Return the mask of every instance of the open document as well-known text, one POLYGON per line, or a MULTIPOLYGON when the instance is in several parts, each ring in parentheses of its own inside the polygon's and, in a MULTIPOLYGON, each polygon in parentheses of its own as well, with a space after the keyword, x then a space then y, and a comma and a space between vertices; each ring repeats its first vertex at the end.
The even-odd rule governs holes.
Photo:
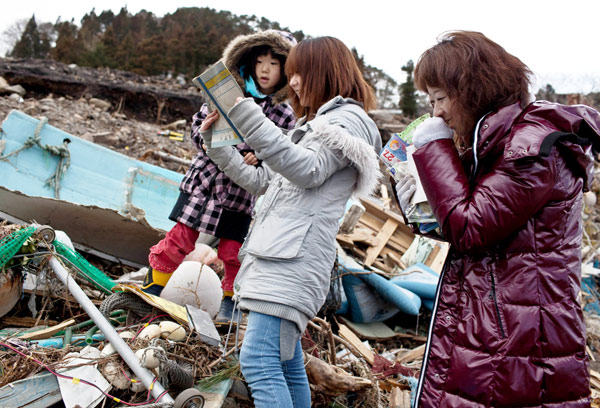
POLYGON ((213 124, 213 131, 212 140, 209 147, 217 147, 229 145, 235 145, 244 141, 239 131, 227 116, 227 112, 234 106, 238 97, 244 97, 242 90, 235 79, 225 65, 222 60, 221 59, 201 74, 192 80, 195 85, 202 89, 207 97, 209 106, 212 110, 217 109, 219 112, 219 119, 213 124))

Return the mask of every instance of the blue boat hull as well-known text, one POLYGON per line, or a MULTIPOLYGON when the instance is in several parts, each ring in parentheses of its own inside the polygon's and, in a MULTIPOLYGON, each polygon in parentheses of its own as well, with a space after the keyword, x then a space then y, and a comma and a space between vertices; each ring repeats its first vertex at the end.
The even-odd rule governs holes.
MULTIPOLYGON (((46 223, 57 229, 63 229, 75 242, 112 255, 145 265, 148 247, 157 241, 173 225, 168 216, 179 194, 178 187, 182 178, 181 174, 137 160, 69 134, 48 124, 44 124, 39 134, 41 146, 61 146, 66 138, 69 142, 70 164, 61 179, 57 197, 53 187, 46 182, 56 171, 60 158, 35 145, 0 161, 0 184, 1 192, 0 211, 14 218, 28 222, 46 223)), ((41 121, 18 111, 12 111, 3 122, 0 138, 5 144, 2 156, 6 156, 20 148, 33 136, 41 121)))

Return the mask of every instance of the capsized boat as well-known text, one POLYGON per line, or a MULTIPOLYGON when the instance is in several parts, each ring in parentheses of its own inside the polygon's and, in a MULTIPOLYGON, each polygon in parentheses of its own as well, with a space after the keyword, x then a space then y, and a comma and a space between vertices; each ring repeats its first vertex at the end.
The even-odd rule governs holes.
POLYGON ((149 247, 156 243, 173 224, 168 216, 179 194, 178 187, 183 176, 179 173, 137 160, 67 133, 46 123, 44 119, 37 119, 13 109, 2 123, 0 133, 0 216, 12 222, 35 222, 48 225, 66 232, 77 246, 138 265, 146 265, 149 247))

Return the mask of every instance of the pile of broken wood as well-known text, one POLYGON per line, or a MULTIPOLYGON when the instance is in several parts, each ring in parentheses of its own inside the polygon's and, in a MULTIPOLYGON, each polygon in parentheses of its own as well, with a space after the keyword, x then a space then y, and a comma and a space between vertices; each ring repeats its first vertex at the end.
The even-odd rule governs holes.
MULTIPOLYGON (((420 319, 420 336, 411 319, 409 329, 403 328, 397 333, 388 327, 384 334, 362 329, 343 316, 331 315, 318 317, 311 321, 302 339, 306 360, 306 366, 313 393, 314 406, 330 406, 334 402, 347 406, 381 406, 410 407, 410 390, 419 373, 425 337, 421 334, 426 330, 427 318, 420 319)), ((106 340, 95 340, 86 335, 91 328, 83 324, 90 319, 67 290, 57 280, 52 278, 43 254, 36 255, 36 249, 28 257, 21 257, 12 265, 39 276, 45 270, 48 285, 26 290, 22 300, 0 322, 0 334, 3 338, 0 347, 0 405, 3 406, 3 393, 21 383, 47 372, 59 373, 68 367, 69 353, 78 352, 91 345, 99 349, 100 355, 93 363, 103 373, 116 366, 126 374, 125 378, 134 378, 117 355, 104 352, 109 344, 106 340), (43 346, 41 340, 61 338, 67 328, 72 328, 73 341, 51 348, 43 346)), ((120 333, 130 332, 134 334, 127 343, 133 352, 160 345, 168 358, 187 367, 199 388, 219 406, 252 406, 251 400, 246 389, 234 356, 242 341, 245 327, 242 322, 237 338, 228 334, 228 326, 215 325, 222 341, 217 345, 207 343, 204 338, 185 326, 186 336, 180 341, 143 339, 141 333, 146 326, 166 320, 177 320, 168 314, 168 310, 155 307, 149 315, 112 321, 120 333), (226 379, 234 379, 226 392, 214 392, 215 384, 221 383, 226 379), (211 386, 201 388, 203 383, 211 386)), ((385 263, 395 258, 394 268, 400 265, 399 256, 410 244, 410 234, 394 212, 380 207, 375 203, 366 202, 366 211, 359 217, 352 233, 338 235, 339 241, 346 245, 358 234, 367 235, 366 230, 370 225, 372 233, 382 230, 370 240, 356 240, 356 254, 368 254, 371 263, 390 269, 385 263), (378 223, 397 226, 382 228, 378 223)), ((138 404, 149 403, 148 393, 137 384, 121 379, 125 384, 117 386, 113 383, 103 406, 118 406, 120 400, 138 404)), ((88 260, 114 279, 134 269, 87 255, 88 260)), ((87 282, 78 278, 79 283, 97 306, 101 305, 106 296, 87 282)), ((2 228, 14 231, 15 225, 5 224, 2 228)), ((38 392, 59 392, 40 387, 38 392)))
MULTIPOLYGON (((429 314, 423 309, 415 325, 414 319, 396 319, 371 325, 359 325, 342 315, 320 316, 312 320, 302 338, 306 367, 313 395, 313 406, 410 407, 411 391, 415 387, 421 366, 429 314)), ((0 406, 7 406, 14 389, 27 390, 40 399, 63 392, 59 387, 39 383, 40 376, 48 381, 61 374, 65 376, 74 352, 81 353, 89 345, 99 348, 100 356, 88 361, 113 382, 97 401, 104 399, 103 407, 122 406, 124 400, 129 404, 148 404, 153 401, 149 394, 134 378, 117 354, 108 353, 109 343, 105 340, 87 340, 90 328, 84 324, 89 318, 65 288, 49 277, 46 286, 27 290, 18 305, 0 321, 0 406), (72 328, 73 341, 58 348, 41 346, 40 340, 58 338, 67 328, 72 328), (123 373, 119 376, 121 384, 107 373, 123 373)), ((231 334, 228 326, 215 325, 220 341, 216 344, 207 342, 205 337, 183 325, 186 335, 178 340, 159 337, 155 339, 142 337, 143 330, 152 324, 171 320, 180 323, 169 310, 153 304, 153 310, 144 317, 133 313, 117 316, 113 322, 119 333, 134 333, 126 342, 133 352, 160 347, 166 359, 185 368, 204 397, 206 407, 249 407, 254 405, 240 373, 235 356, 243 340, 245 326, 242 321, 237 337, 231 334)), ((348 210, 338 235, 338 241, 361 265, 387 277, 393 276, 406 267, 403 258, 416 238, 404 223, 402 217, 383 200, 362 199, 348 210)), ((600 316, 588 316, 588 334, 589 354, 592 361, 592 392, 595 397, 600 391, 600 363, 595 362, 600 345, 600 316)), ((30 254, 21 254, 13 266, 38 275, 48 268, 43 255, 30 247, 30 254)), ((447 244, 437 242, 424 262, 432 269, 440 272, 448 250, 447 244)), ((114 279, 134 269, 121 265, 116 265, 89 255, 88 260, 114 279)), ((87 282, 77 280, 99 307, 107 297, 87 282)), ((157 375, 171 393, 180 391, 175 382, 160 376, 160 369, 157 375)), ((16 226, 4 223, 0 229, 14 231, 16 226)), ((600 407, 599 400, 595 399, 594 406, 600 407)))

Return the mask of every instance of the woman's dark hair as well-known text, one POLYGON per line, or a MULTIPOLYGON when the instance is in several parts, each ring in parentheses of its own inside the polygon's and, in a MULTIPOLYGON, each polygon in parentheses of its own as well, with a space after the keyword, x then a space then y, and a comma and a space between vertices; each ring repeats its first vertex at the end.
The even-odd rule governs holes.
POLYGON ((251 48, 241 59, 240 66, 245 68, 242 77, 245 81, 251 76, 258 85, 258 79, 256 76, 256 69, 255 69, 258 58, 269 54, 280 62, 280 80, 274 89, 278 90, 282 89, 287 83, 287 78, 285 74, 284 67, 286 60, 286 58, 282 55, 274 53, 273 49, 268 45, 261 45, 251 48))
POLYGON ((332 37, 318 37, 302 41, 291 50, 285 65, 285 71, 288 78, 297 73, 302 79, 302 93, 307 99, 308 106, 302 106, 298 97, 292 89, 288 87, 288 93, 291 97, 291 104, 298 117, 307 115, 309 118, 313 116, 321 105, 338 95, 351 98, 363 104, 365 110, 373 109, 376 105, 376 100, 372 89, 364 79, 352 53, 339 39, 332 37))
POLYGON ((417 88, 425 93, 428 87, 435 87, 444 90, 450 98, 454 98, 459 121, 456 125, 457 134, 461 142, 468 142, 478 119, 487 113, 519 101, 524 105, 529 102, 529 85, 531 81, 532 72, 521 60, 510 54, 502 47, 479 32, 465 31, 456 31, 443 34, 436 45, 425 51, 421 56, 415 68, 414 77, 417 88))

